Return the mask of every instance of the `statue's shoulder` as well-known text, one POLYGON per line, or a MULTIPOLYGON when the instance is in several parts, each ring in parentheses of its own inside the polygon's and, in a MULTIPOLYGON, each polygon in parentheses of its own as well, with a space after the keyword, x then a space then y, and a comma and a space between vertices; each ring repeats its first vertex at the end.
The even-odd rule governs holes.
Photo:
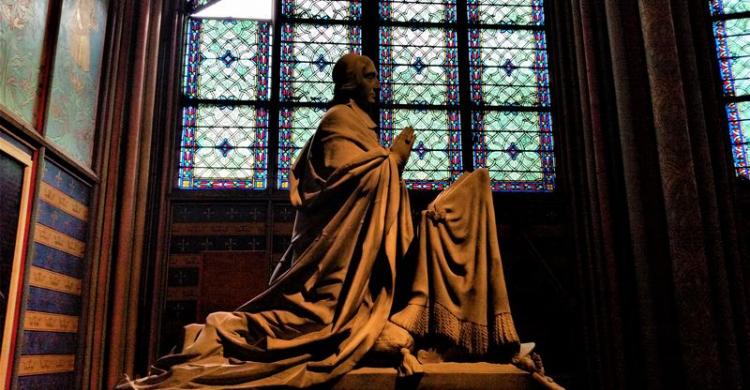
POLYGON ((328 126, 340 124, 347 123, 352 120, 353 111, 351 107, 347 104, 336 104, 328 109, 323 116, 321 120, 321 126, 328 126))
POLYGON ((322 118, 330 117, 334 116, 351 115, 352 111, 351 103, 343 103, 334 105, 327 110, 322 118))

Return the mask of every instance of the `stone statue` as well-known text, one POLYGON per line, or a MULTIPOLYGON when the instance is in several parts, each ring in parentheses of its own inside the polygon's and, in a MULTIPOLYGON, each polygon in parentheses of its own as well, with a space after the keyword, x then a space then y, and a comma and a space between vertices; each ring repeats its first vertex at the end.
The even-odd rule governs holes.
POLYGON ((396 356, 402 375, 420 373, 420 359, 503 360, 532 361, 518 357, 519 340, 511 317, 500 258, 487 170, 467 173, 434 200, 420 216, 419 240, 415 240, 408 195, 401 176, 416 136, 412 128, 405 128, 395 139, 391 148, 381 147, 368 111, 375 102, 378 77, 373 62, 365 56, 346 54, 334 66, 335 95, 314 136, 307 142, 292 170, 290 182, 291 203, 298 209, 291 244, 274 274, 268 289, 235 311, 210 313, 204 325, 188 325, 179 352, 158 359, 147 378, 123 381, 118 388, 211 388, 306 387, 328 383, 375 355, 396 356), (396 291, 397 277, 406 288, 396 291), (417 346, 423 349, 416 357, 412 354, 417 346))

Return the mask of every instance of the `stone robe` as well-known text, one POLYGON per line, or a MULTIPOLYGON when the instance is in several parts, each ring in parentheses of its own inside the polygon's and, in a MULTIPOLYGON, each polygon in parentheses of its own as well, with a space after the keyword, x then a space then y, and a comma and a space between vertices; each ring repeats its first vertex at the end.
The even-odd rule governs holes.
POLYGON ((399 278, 407 278, 411 291, 398 291, 399 295, 406 294, 407 304, 391 317, 391 321, 409 331, 412 335, 442 339, 452 351, 451 355, 464 359, 506 359, 519 350, 519 339, 511 315, 501 260, 488 173, 486 169, 479 169, 471 173, 465 173, 447 189, 439 194, 420 215, 419 239, 415 249, 416 259, 408 259, 399 270, 399 278))
POLYGON ((291 267, 275 274, 270 288, 233 312, 210 313, 204 325, 188 325, 180 352, 158 359, 149 377, 121 383, 120 388, 207 388, 238 389, 268 387, 305 387, 324 383, 348 372, 371 350, 392 314, 397 263, 414 264, 418 273, 407 291, 408 305, 392 319, 417 336, 443 335, 476 356, 488 351, 489 345, 518 343, 509 314, 486 171, 463 176, 454 188, 440 196, 422 217, 423 234, 415 260, 403 259, 414 236, 408 196, 398 171, 398 157, 379 144, 371 118, 352 103, 334 106, 325 114, 313 138, 305 146, 293 168, 290 181, 290 200, 298 209, 291 245, 283 259, 291 267), (464 191, 479 193, 467 196, 464 191))
POLYGON ((396 157, 379 144, 372 120, 354 104, 336 105, 326 113, 313 139, 307 143, 293 169, 290 188, 292 204, 299 208, 290 252, 295 258, 291 268, 275 279, 269 289, 233 312, 215 312, 207 317, 205 325, 188 325, 181 352, 160 358, 151 369, 151 376, 139 380, 122 382, 121 388, 207 388, 238 389, 281 386, 304 387, 322 383, 347 372, 370 350, 387 321, 393 301, 396 263, 412 239, 413 232, 407 192, 399 176, 396 157))

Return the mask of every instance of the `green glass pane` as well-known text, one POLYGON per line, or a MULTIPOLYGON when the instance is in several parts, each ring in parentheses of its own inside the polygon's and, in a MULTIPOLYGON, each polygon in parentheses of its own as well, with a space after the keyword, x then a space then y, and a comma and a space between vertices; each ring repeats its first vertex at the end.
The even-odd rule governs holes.
POLYGON ((270 42, 258 41, 264 35, 259 30, 260 26, 267 30, 269 23, 246 20, 237 21, 225 20, 201 19, 191 21, 191 28, 200 28, 199 36, 200 42, 196 53, 188 53, 188 60, 197 62, 197 67, 192 67, 188 64, 188 77, 186 93, 192 97, 203 99, 251 100, 268 98, 270 68, 266 64, 261 68, 257 65, 270 57, 270 42), (264 73, 259 75, 259 69, 264 73))
POLYGON ((731 71, 733 76, 734 96, 750 95, 750 19, 736 19, 717 23, 724 23, 726 47, 728 52, 720 58, 723 67, 728 67, 731 71))
POLYGON ((501 167, 490 170, 491 179, 501 181, 541 181, 544 177, 543 171, 541 170, 542 162, 540 155, 535 152, 521 152, 513 157, 508 153, 500 151, 492 151, 488 153, 487 160, 488 166, 501 167))
POLYGON ((360 43, 359 28, 342 25, 285 24, 282 33, 281 97, 283 101, 308 102, 327 102, 333 97, 333 87, 331 76, 333 64, 343 55, 350 52, 361 52, 360 43))
POLYGON ((715 15, 730 14, 750 11, 750 1, 744 0, 711 0, 711 12, 715 15))
POLYGON ((469 22, 488 24, 527 25, 530 26, 540 26, 544 24, 544 16, 540 0, 468 0, 469 22))
POLYGON ((319 107, 285 107, 281 109, 280 116, 279 146, 278 183, 278 189, 288 189, 289 184, 288 180, 289 172, 304 145, 314 134, 326 110, 319 107))
MULTIPOLYGON (((458 129, 458 123, 451 123, 450 111, 434 110, 402 109, 392 109, 393 136, 409 125, 415 129, 415 139, 413 144, 412 153, 403 173, 404 180, 425 181, 451 181, 460 169, 460 165, 456 166, 456 158, 460 158, 461 150, 460 138, 457 131, 452 132, 448 129, 458 129), (452 167, 451 156, 454 160, 452 167)), ((457 113, 453 113, 456 118, 457 113)))
POLYGON ((199 105, 194 115, 193 137, 183 137, 182 148, 192 150, 193 155, 192 168, 192 176, 194 180, 209 179, 244 179, 253 178, 256 170, 264 169, 265 161, 257 160, 256 151, 264 149, 266 145, 266 138, 257 136, 265 133, 265 129, 257 129, 256 122, 256 108, 251 106, 239 106, 229 107, 209 105, 199 105))
POLYGON ((481 59, 481 68, 474 67, 473 71, 481 72, 482 101, 486 104, 493 105, 508 105, 535 106, 546 105, 540 99, 540 89, 548 89, 547 81, 548 73, 546 62, 539 61, 537 56, 540 50, 547 49, 539 46, 537 35, 542 33, 526 30, 507 30, 483 29, 479 31, 480 42, 479 55, 481 59))
POLYGON ((361 13, 361 5, 359 1, 337 0, 283 0, 282 5, 282 13, 287 17, 328 20, 332 19, 339 20, 359 20, 361 13))
POLYGON ((456 22, 456 5, 455 0, 403 0, 401 1, 380 1, 379 3, 381 20, 417 23, 452 23, 456 22))
POLYGON ((384 27, 381 34, 390 36, 391 42, 389 46, 384 46, 381 50, 390 50, 389 57, 381 56, 381 61, 390 57, 391 72, 388 84, 392 92, 392 102, 404 104, 433 104, 438 105, 451 104, 453 99, 448 92, 457 86, 457 62, 455 58, 454 31, 438 28, 384 27), (448 49, 447 42, 450 42, 452 47, 448 49))

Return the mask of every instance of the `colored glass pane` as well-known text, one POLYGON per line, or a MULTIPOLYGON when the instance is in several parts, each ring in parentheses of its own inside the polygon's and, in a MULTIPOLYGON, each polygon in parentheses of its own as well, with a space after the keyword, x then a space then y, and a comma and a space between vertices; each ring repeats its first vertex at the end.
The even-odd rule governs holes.
POLYGON ((333 19, 338 20, 360 20, 362 10, 360 1, 334 0, 282 0, 282 14, 287 17, 292 18, 301 18, 308 19, 329 20, 333 19))
POLYGON ((456 0, 403 0, 401 1, 379 1, 379 12, 381 20, 388 21, 394 21, 416 23, 456 23, 456 0))
POLYGON ((714 21, 712 25, 715 39, 717 55, 722 82, 723 93, 726 103, 726 111, 729 130, 730 141, 736 174, 750 180, 750 168, 748 162, 750 158, 750 130, 747 125, 750 118, 750 102, 743 101, 750 93, 750 20, 745 12, 750 11, 750 3, 746 1, 732 0, 710 0, 709 5, 713 16, 721 19, 714 21))
POLYGON ((468 19, 470 23, 495 24, 527 26, 544 26, 543 0, 467 0, 468 19))
POLYGON ((728 118, 731 146, 735 169, 738 176, 744 177, 750 179, 750 102, 738 102, 736 103, 730 103, 726 105, 726 110, 728 118))
POLYGON ((480 102, 486 105, 500 105, 539 106, 546 107, 550 105, 548 73, 545 37, 544 32, 528 30, 469 29, 469 48, 471 80, 471 97, 474 102, 480 102))
POLYGON ((750 11, 750 2, 746 0, 711 0, 710 5, 711 13, 714 15, 725 15, 730 14, 750 11))
POLYGON ((388 26, 380 28, 380 101, 386 104, 458 105, 458 58, 457 35, 454 29, 388 26))
POLYGON ((294 162, 303 146, 314 133, 326 109, 319 107, 296 107, 294 108, 282 108, 280 112, 279 135, 279 154, 278 159, 279 163, 278 184, 278 189, 288 189, 289 185, 289 173, 294 162))
POLYGON ((520 111, 474 111, 472 121, 472 127, 474 134, 474 164, 479 167, 489 167, 493 190, 504 191, 550 191, 554 189, 554 161, 551 116, 549 112, 520 111))
POLYGON ((390 145, 393 139, 404 127, 411 126, 415 129, 415 140, 413 146, 412 153, 403 173, 403 177, 409 189, 440 190, 446 187, 460 175, 462 168, 461 155, 460 118, 458 111, 411 109, 387 109, 381 109, 381 139, 383 144, 390 145))
POLYGON ((196 106, 188 106, 183 109, 183 116, 179 174, 179 187, 186 189, 200 189, 204 188, 223 189, 245 188, 266 189, 267 174, 266 169, 267 164, 266 157, 268 122, 268 112, 265 108, 250 106, 224 106, 200 104, 196 106))
POLYGON ((269 99, 271 39, 271 23, 245 20, 190 19, 188 26, 186 64, 184 86, 184 92, 189 98, 231 100, 265 100, 269 99))
POLYGON ((472 106, 473 158, 475 167, 489 168, 493 190, 510 191, 544 192, 554 190, 555 170, 550 106, 549 77, 545 33, 540 27, 544 26, 543 0, 513 0, 509 1, 491 0, 468 0, 468 10, 470 24, 507 25, 503 28, 489 27, 473 27, 468 29, 470 85, 470 93, 472 106))
POLYGON ((731 19, 724 21, 718 21, 714 22, 714 31, 719 52, 718 57, 723 80, 723 87, 725 95, 730 96, 738 96, 750 94, 750 19, 731 19))
POLYGON ((351 52, 361 53, 361 29, 355 26, 337 25, 292 24, 287 23, 282 26, 281 47, 281 100, 287 102, 314 102, 323 103, 329 101, 333 95, 333 85, 331 81, 331 73, 333 65, 342 55, 351 52))

